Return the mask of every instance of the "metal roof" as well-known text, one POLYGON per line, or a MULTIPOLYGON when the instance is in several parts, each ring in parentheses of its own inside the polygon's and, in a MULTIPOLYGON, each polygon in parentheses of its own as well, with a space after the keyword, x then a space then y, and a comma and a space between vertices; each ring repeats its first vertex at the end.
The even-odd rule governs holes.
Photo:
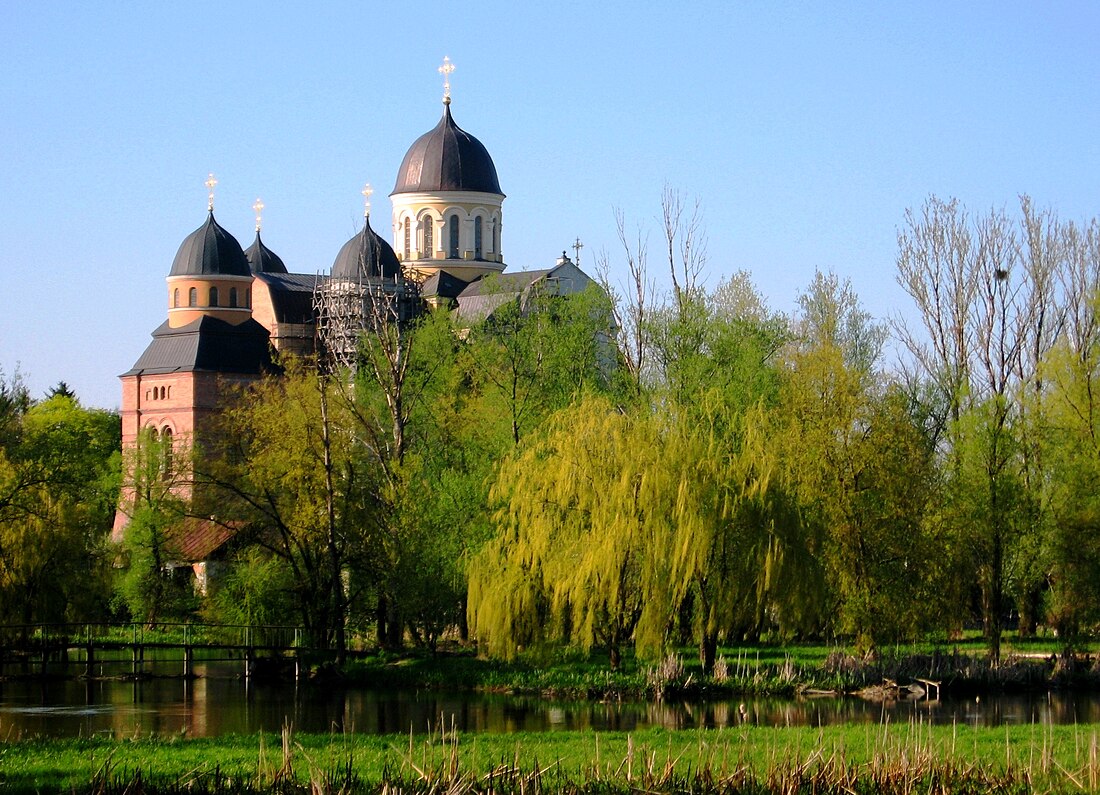
POLYGON ((276 320, 281 323, 307 324, 314 322, 313 293, 318 284, 325 281, 325 277, 314 274, 258 273, 254 278, 268 285, 276 320))
POLYGON ((450 298, 455 298, 467 287, 469 283, 444 270, 439 270, 426 279, 421 288, 421 295, 425 298, 437 297, 450 298))
POLYGON ((251 276, 249 264, 241 247, 236 239, 216 222, 211 210, 205 223, 184 239, 176 255, 169 276, 251 276))
POLYGON ((365 220, 363 229, 344 244, 337 255, 331 270, 331 278, 344 280, 357 281, 362 278, 373 278, 380 277, 388 279, 396 278, 402 274, 401 264, 391 246, 370 228, 369 215, 365 220))
POLYGON ((214 317, 205 315, 180 328, 171 328, 167 321, 152 333, 153 340, 132 368, 122 376, 145 374, 200 371, 255 375, 274 369, 270 354, 269 331, 252 318, 236 326, 214 317))
POLYGON ((287 269, 283 261, 262 242, 259 230, 257 228, 256 237, 251 247, 244 252, 249 264, 252 274, 267 273, 287 273, 287 269))
POLYGON ((517 295, 538 280, 548 275, 554 269, 544 269, 487 275, 471 283, 459 294, 460 299, 480 295, 489 295, 506 294, 517 295))
POLYGON ((399 170, 395 188, 391 194, 444 191, 473 191, 503 195, 499 183, 495 166, 485 146, 476 138, 458 127, 452 118, 449 105, 445 105, 443 116, 435 128, 419 137, 406 153, 399 170))

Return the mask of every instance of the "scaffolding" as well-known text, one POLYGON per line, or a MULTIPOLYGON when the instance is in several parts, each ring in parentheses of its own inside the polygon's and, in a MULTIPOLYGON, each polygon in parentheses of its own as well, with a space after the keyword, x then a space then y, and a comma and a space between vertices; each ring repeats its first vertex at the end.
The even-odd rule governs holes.
POLYGON ((344 370, 354 372, 360 364, 363 335, 370 333, 377 333, 390 324, 404 325, 414 319, 419 309, 419 285, 399 274, 391 278, 363 276, 361 268, 356 280, 318 276, 312 299, 317 332, 317 353, 319 365, 329 372, 344 370))

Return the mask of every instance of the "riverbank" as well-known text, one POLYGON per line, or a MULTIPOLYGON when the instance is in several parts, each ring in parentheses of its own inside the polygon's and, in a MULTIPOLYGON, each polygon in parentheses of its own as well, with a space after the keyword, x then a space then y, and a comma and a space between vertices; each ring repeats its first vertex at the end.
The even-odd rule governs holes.
POLYGON ((989 663, 979 642, 899 648, 868 657, 856 657, 839 648, 822 645, 725 648, 712 674, 706 676, 689 651, 658 662, 639 661, 626 653, 620 670, 612 672, 598 651, 589 655, 563 654, 551 659, 529 656, 510 662, 479 659, 470 651, 448 651, 437 654, 380 655, 353 663, 343 670, 321 669, 316 676, 373 688, 470 690, 563 699, 601 700, 726 699, 742 696, 792 696, 802 694, 858 694, 886 698, 936 698, 945 693, 960 697, 1002 693, 1040 692, 1049 690, 1080 691, 1100 690, 1100 659, 1086 654, 1068 662, 1051 652, 1049 642, 1019 642, 996 667, 989 663))
POLYGON ((765 729, 749 726, 713 731, 645 731, 630 733, 560 732, 502 736, 441 732, 430 736, 296 735, 289 733, 201 740, 108 739, 28 740, 0 743, 0 787, 5 792, 145 792, 233 793, 286 792, 394 792, 420 793, 637 792, 763 793, 780 792, 1065 792, 1100 789, 1099 726, 1022 726, 993 729, 913 723, 815 728, 765 729))

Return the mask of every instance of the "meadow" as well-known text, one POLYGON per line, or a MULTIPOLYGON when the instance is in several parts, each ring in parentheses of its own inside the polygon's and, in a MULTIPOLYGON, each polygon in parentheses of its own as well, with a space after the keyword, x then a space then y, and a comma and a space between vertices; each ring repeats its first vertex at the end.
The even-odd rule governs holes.
POLYGON ((995 729, 916 724, 767 729, 749 726, 720 730, 665 731, 649 730, 631 733, 560 732, 516 735, 464 735, 444 730, 430 736, 296 735, 288 728, 280 735, 240 736, 206 740, 132 738, 128 739, 22 740, 0 744, 0 786, 5 792, 190 793, 330 792, 489 793, 570 792, 764 793, 825 792, 1074 792, 1100 789, 1099 726, 1014 726, 995 729))

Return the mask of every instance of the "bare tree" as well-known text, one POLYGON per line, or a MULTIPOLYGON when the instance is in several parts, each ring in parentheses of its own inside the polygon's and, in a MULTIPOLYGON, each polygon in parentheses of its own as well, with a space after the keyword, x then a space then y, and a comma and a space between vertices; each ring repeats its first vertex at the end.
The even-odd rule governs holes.
POLYGON ((960 510, 963 538, 970 547, 982 596, 983 619, 993 661, 999 660, 1007 574, 1032 545, 1021 545, 1021 539, 1034 541, 1041 520, 1030 508, 1039 504, 1037 491, 1041 484, 1034 436, 1029 437, 1028 408, 1042 392, 1041 364, 1062 329, 1064 309, 1058 286, 1063 259, 1057 220, 1049 213, 1036 212, 1027 197, 1021 197, 1021 220, 1016 222, 1000 209, 973 220, 957 202, 930 198, 918 213, 906 212, 907 228, 899 233, 898 281, 915 302, 925 334, 910 329, 903 320, 895 320, 896 330, 918 365, 942 393, 948 414, 944 419, 951 463, 949 477, 959 484, 968 479, 974 503, 960 510))
POLYGON ((661 205, 662 233, 666 244, 669 270, 678 312, 683 316, 688 301, 696 296, 696 291, 707 262, 707 244, 701 202, 697 199, 688 207, 682 194, 666 184, 662 192, 661 205))
POLYGON ((647 271, 648 239, 639 227, 633 240, 628 237, 624 215, 617 207, 614 211, 617 235, 625 257, 627 266, 627 282, 622 295, 611 282, 609 257, 606 252, 601 252, 597 259, 597 276, 602 287, 610 298, 616 341, 625 365, 635 382, 640 382, 646 365, 647 339, 646 329, 650 311, 649 301, 654 289, 647 271))

